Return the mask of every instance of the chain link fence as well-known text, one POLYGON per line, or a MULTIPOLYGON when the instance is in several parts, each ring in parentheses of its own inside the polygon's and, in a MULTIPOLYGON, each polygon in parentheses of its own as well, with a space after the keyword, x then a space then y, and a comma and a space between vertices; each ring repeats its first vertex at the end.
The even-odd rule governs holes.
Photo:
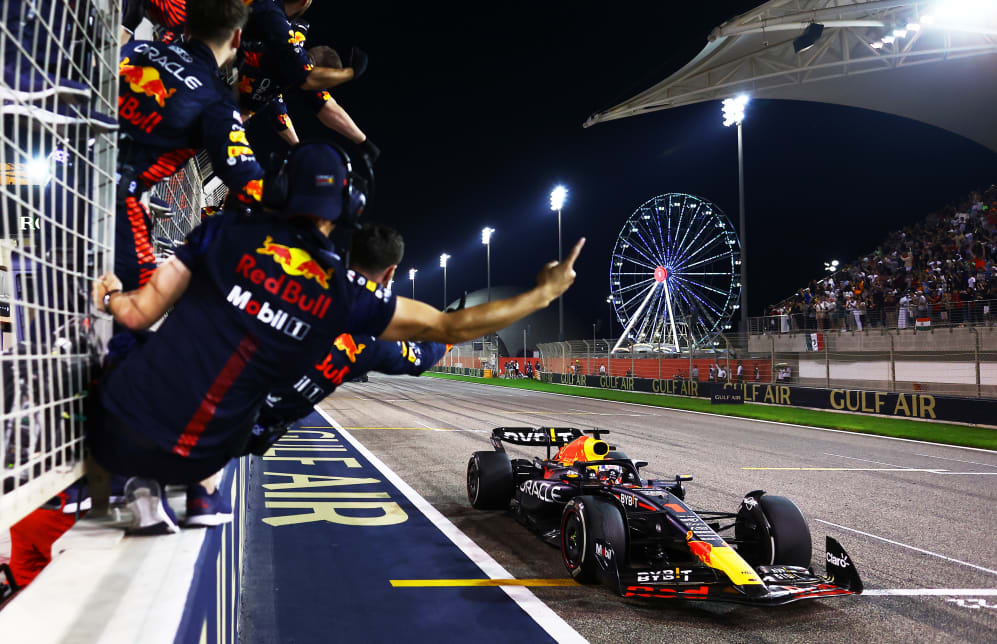
POLYGON ((117 0, 13 0, 0 4, 0 49, 4 75, 0 90, 2 129, 0 137, 0 163, 4 181, 0 249, 0 392, 2 399, 0 530, 5 529, 82 475, 83 400, 90 375, 91 355, 111 331, 107 323, 95 323, 90 315, 89 288, 93 279, 112 266, 115 181, 118 44, 120 4, 117 0))
POLYGON ((886 306, 881 309, 852 308, 826 311, 804 306, 788 309, 776 315, 753 317, 749 319, 750 333, 757 334, 790 333, 808 331, 869 331, 909 329, 915 328, 928 329, 974 326, 997 326, 997 300, 941 301, 937 302, 923 301, 918 296, 903 306, 886 306))
POLYGON ((544 371, 550 372, 681 380, 777 383, 817 387, 873 390, 997 398, 997 327, 950 327, 930 330, 913 329, 834 333, 823 332, 757 335, 731 334, 723 337, 714 350, 674 353, 647 351, 610 351, 614 341, 601 339, 539 344, 544 371))

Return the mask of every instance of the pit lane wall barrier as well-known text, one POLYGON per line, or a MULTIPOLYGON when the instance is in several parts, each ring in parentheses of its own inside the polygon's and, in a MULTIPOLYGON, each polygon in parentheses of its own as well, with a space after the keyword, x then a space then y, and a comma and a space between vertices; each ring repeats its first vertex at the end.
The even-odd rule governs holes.
POLYGON ((196 642, 214 644, 233 644, 238 641, 239 613, 242 587, 243 567, 246 563, 243 557, 247 526, 248 504, 249 457, 244 457, 230 462, 223 472, 219 488, 229 496, 234 515, 231 523, 205 530, 205 541, 201 545, 183 612, 173 644, 196 642))
POLYGON ((826 410, 858 412, 884 416, 986 425, 997 425, 997 400, 913 393, 847 389, 828 389, 756 382, 734 383, 701 382, 675 379, 657 379, 546 372, 541 375, 541 380, 546 383, 649 393, 656 393, 692 397, 710 398, 717 394, 742 393, 744 402, 751 402, 826 410))

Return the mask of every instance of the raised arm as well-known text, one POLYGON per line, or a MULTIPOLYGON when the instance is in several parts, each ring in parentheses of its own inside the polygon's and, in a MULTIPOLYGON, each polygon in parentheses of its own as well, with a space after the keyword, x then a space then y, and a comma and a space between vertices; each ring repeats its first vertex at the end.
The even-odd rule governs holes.
POLYGON ((395 311, 390 323, 378 339, 385 340, 422 340, 455 344, 476 338, 497 331, 526 316, 545 307, 569 288, 576 276, 573 266, 585 242, 583 237, 575 245, 563 263, 550 262, 538 274, 536 287, 521 295, 476 306, 450 313, 444 313, 424 303, 410 299, 398 297, 395 311))

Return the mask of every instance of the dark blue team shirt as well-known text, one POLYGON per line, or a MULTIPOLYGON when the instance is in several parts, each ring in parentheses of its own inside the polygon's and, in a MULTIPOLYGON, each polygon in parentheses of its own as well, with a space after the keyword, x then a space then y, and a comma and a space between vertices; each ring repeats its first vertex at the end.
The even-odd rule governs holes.
POLYGON ((258 423, 265 427, 273 424, 297 420, 311 413, 313 406, 333 392, 340 384, 373 371, 389 374, 418 376, 440 360, 449 349, 448 345, 432 342, 397 342, 379 341, 371 336, 344 334, 336 338, 330 351, 307 372, 290 386, 278 389, 268 395, 258 423))
POLYGON ((118 115, 122 135, 119 148, 119 168, 129 181, 136 181, 127 192, 138 194, 176 172, 197 150, 204 148, 210 157, 214 171, 245 202, 258 201, 261 196, 263 171, 250 147, 231 90, 217 77, 218 67, 212 52, 202 43, 196 40, 184 45, 134 40, 122 47, 119 71, 119 96, 118 115))
POLYGON ((374 336, 381 334, 393 317, 396 301, 391 292, 345 269, 326 238, 310 222, 246 215, 225 211, 208 219, 189 235, 187 244, 175 254, 192 272, 190 285, 158 331, 134 350, 108 377, 102 399, 106 408, 167 451, 194 459, 241 452, 267 393, 293 383, 315 366, 315 356, 323 355, 341 333, 374 336))

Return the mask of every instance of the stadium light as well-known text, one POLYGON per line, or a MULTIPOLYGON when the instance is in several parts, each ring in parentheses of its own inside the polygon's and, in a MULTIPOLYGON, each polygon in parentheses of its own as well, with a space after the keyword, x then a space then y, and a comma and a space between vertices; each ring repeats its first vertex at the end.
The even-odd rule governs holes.
POLYGON ((552 190, 550 197, 551 210, 559 211, 562 209, 565 199, 567 191, 563 186, 558 185, 552 190))
MULTIPOLYGON (((550 195, 550 202, 551 210, 557 211, 558 215, 558 262, 562 261, 563 255, 561 215, 567 192, 566 188, 561 185, 557 185, 552 191, 550 195)), ((559 341, 564 341, 563 308, 563 296, 558 296, 559 322, 559 341)))
POLYGON ((805 29, 803 33, 793 41, 794 51, 798 54, 812 47, 819 39, 824 29, 824 25, 820 23, 810 23, 805 29))
POLYGON ((43 158, 33 158, 26 163, 25 168, 26 173, 29 178, 40 183, 46 183, 49 178, 49 164, 47 159, 43 158))
POLYGON ((440 255, 440 266, 443 270, 443 308, 446 309, 447 305, 447 261, 451 256, 445 253, 440 255))
POLYGON ((482 229, 482 242, 486 247, 486 257, 487 279, 487 301, 491 302, 490 257, 490 240, 492 235, 496 230, 490 227, 486 227, 482 229))
POLYGON ((737 124, 739 127, 745 116, 745 108, 750 99, 747 95, 743 94, 733 98, 725 99, 722 103, 722 108, 724 120, 722 125, 729 126, 737 124))
POLYGON ((722 102, 724 126, 737 125, 738 155, 739 207, 739 239, 741 247, 740 268, 740 274, 742 287, 740 297, 741 319, 741 332, 748 333, 748 304, 746 230, 744 195, 743 154, 742 123, 744 119, 746 106, 750 99, 745 93, 732 98, 726 99, 722 102))
POLYGON ((409 268, 409 278, 412 283, 412 298, 415 299, 415 277, 418 270, 414 268, 409 268))

